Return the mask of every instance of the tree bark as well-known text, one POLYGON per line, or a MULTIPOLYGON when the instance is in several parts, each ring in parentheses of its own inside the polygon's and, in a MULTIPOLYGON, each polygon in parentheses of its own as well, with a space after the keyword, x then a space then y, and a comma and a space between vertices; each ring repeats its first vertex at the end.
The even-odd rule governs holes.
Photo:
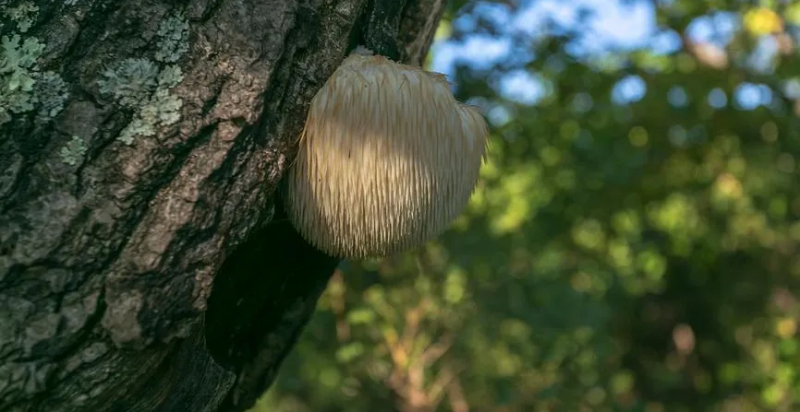
MULTIPOLYGON (((243 411, 270 385, 279 366, 301 332, 338 261, 308 246, 284 219, 276 189, 294 154, 310 100, 358 40, 372 0, 113 0, 0 1, 0 75, 0 411, 243 411)), ((409 0, 403 11, 397 45, 402 61, 418 65, 429 48, 445 0, 409 0)))

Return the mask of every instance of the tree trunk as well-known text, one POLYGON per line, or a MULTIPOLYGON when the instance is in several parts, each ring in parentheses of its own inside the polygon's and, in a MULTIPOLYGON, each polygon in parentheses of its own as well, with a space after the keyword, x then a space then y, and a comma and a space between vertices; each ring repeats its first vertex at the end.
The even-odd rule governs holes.
MULTIPOLYGON (((305 324, 338 261, 305 244, 283 217, 276 189, 292 158, 311 98, 363 34, 373 0, 98 0, 30 1, 0 0, 0 285, 0 411, 242 411, 269 387, 279 366, 305 324)), ((396 39, 401 60, 417 65, 427 52, 445 0, 407 0, 396 39)))

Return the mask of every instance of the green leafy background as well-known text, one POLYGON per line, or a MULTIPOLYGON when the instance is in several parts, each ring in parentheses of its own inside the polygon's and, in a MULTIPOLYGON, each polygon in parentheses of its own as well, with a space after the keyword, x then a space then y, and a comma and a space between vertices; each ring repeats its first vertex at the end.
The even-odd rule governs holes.
POLYGON ((459 99, 483 106, 492 124, 490 158, 472 202, 447 233, 421 249, 376 261, 344 263, 330 284, 311 323, 282 368, 277 382, 252 411, 256 412, 489 411, 800 411, 800 347, 797 340, 800 224, 800 197, 795 156, 800 152, 800 62, 798 56, 800 1, 652 0, 653 39, 632 47, 592 47, 591 19, 604 12, 604 5, 624 8, 641 1, 594 1, 570 24, 559 23, 558 8, 544 8, 536 17, 544 21, 536 30, 509 33, 507 22, 532 2, 451 1, 430 60, 435 62, 441 44, 462 44, 472 38, 505 40, 513 52, 494 61, 478 52, 449 73, 459 99), (502 88, 504 79, 522 74, 536 81, 538 96, 525 102, 502 88), (721 35, 691 36, 699 23, 725 31, 721 35), (676 46, 666 51, 651 46, 660 38, 672 39, 676 46))

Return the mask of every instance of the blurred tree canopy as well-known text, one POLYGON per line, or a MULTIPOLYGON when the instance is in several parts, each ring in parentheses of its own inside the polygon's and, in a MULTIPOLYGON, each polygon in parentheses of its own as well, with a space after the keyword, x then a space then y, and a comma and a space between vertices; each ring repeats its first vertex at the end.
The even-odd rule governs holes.
POLYGON ((796 157, 800 154, 800 58, 800 1, 640 0, 500 1, 452 1, 431 56, 432 63, 451 45, 477 44, 470 59, 458 59, 450 75, 459 99, 484 107, 493 129, 490 157, 470 206, 445 235, 419 250, 377 261, 343 263, 320 303, 316 315, 282 369, 279 380, 253 411, 299 412, 566 411, 800 411, 800 347, 797 336, 800 271, 800 195, 796 157), (643 16, 652 25, 637 44, 602 43, 604 26, 591 23, 613 6, 618 9, 617 33, 638 27, 635 18, 643 16))

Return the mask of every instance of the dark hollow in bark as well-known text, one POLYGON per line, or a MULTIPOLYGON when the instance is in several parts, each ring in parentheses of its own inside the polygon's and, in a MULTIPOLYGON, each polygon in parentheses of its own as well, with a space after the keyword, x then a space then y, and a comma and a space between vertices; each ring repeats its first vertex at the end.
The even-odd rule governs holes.
POLYGON ((225 401, 227 406, 250 404, 266 389, 265 383, 273 380, 281 359, 286 356, 299 335, 300 329, 296 325, 304 325, 313 311, 317 301, 339 261, 325 255, 307 244, 286 220, 272 224, 258 233, 225 262, 214 283, 214 291, 210 297, 205 318, 207 348, 214 359, 229 370, 240 371, 236 384, 225 401))
MULTIPOLYGON (((242 411, 270 386, 276 371, 303 328, 337 261, 309 247, 276 212, 276 188, 294 154, 310 100, 365 30, 370 4, 367 0, 64 0, 0 0, 0 37, 34 39, 45 45, 33 71, 57 73, 69 94, 54 117, 43 122, 32 109, 13 113, 7 122, 0 112, 0 411, 194 411, 242 411), (124 105, 107 90, 108 72, 129 59, 147 59, 160 75, 180 67, 181 79, 168 93, 180 102, 177 121, 159 111, 161 121, 150 134, 135 136, 130 145, 117 139, 145 110, 124 105), (186 51, 165 46, 164 21, 181 17, 188 22, 186 51), (28 29, 8 20, 6 12, 24 4, 37 6, 28 29), (77 139, 84 146, 68 161, 63 152, 77 139), (164 47, 180 51, 177 59, 164 58, 164 47)), ((407 0, 394 47, 403 62, 418 64, 428 51, 445 0, 407 0)))

